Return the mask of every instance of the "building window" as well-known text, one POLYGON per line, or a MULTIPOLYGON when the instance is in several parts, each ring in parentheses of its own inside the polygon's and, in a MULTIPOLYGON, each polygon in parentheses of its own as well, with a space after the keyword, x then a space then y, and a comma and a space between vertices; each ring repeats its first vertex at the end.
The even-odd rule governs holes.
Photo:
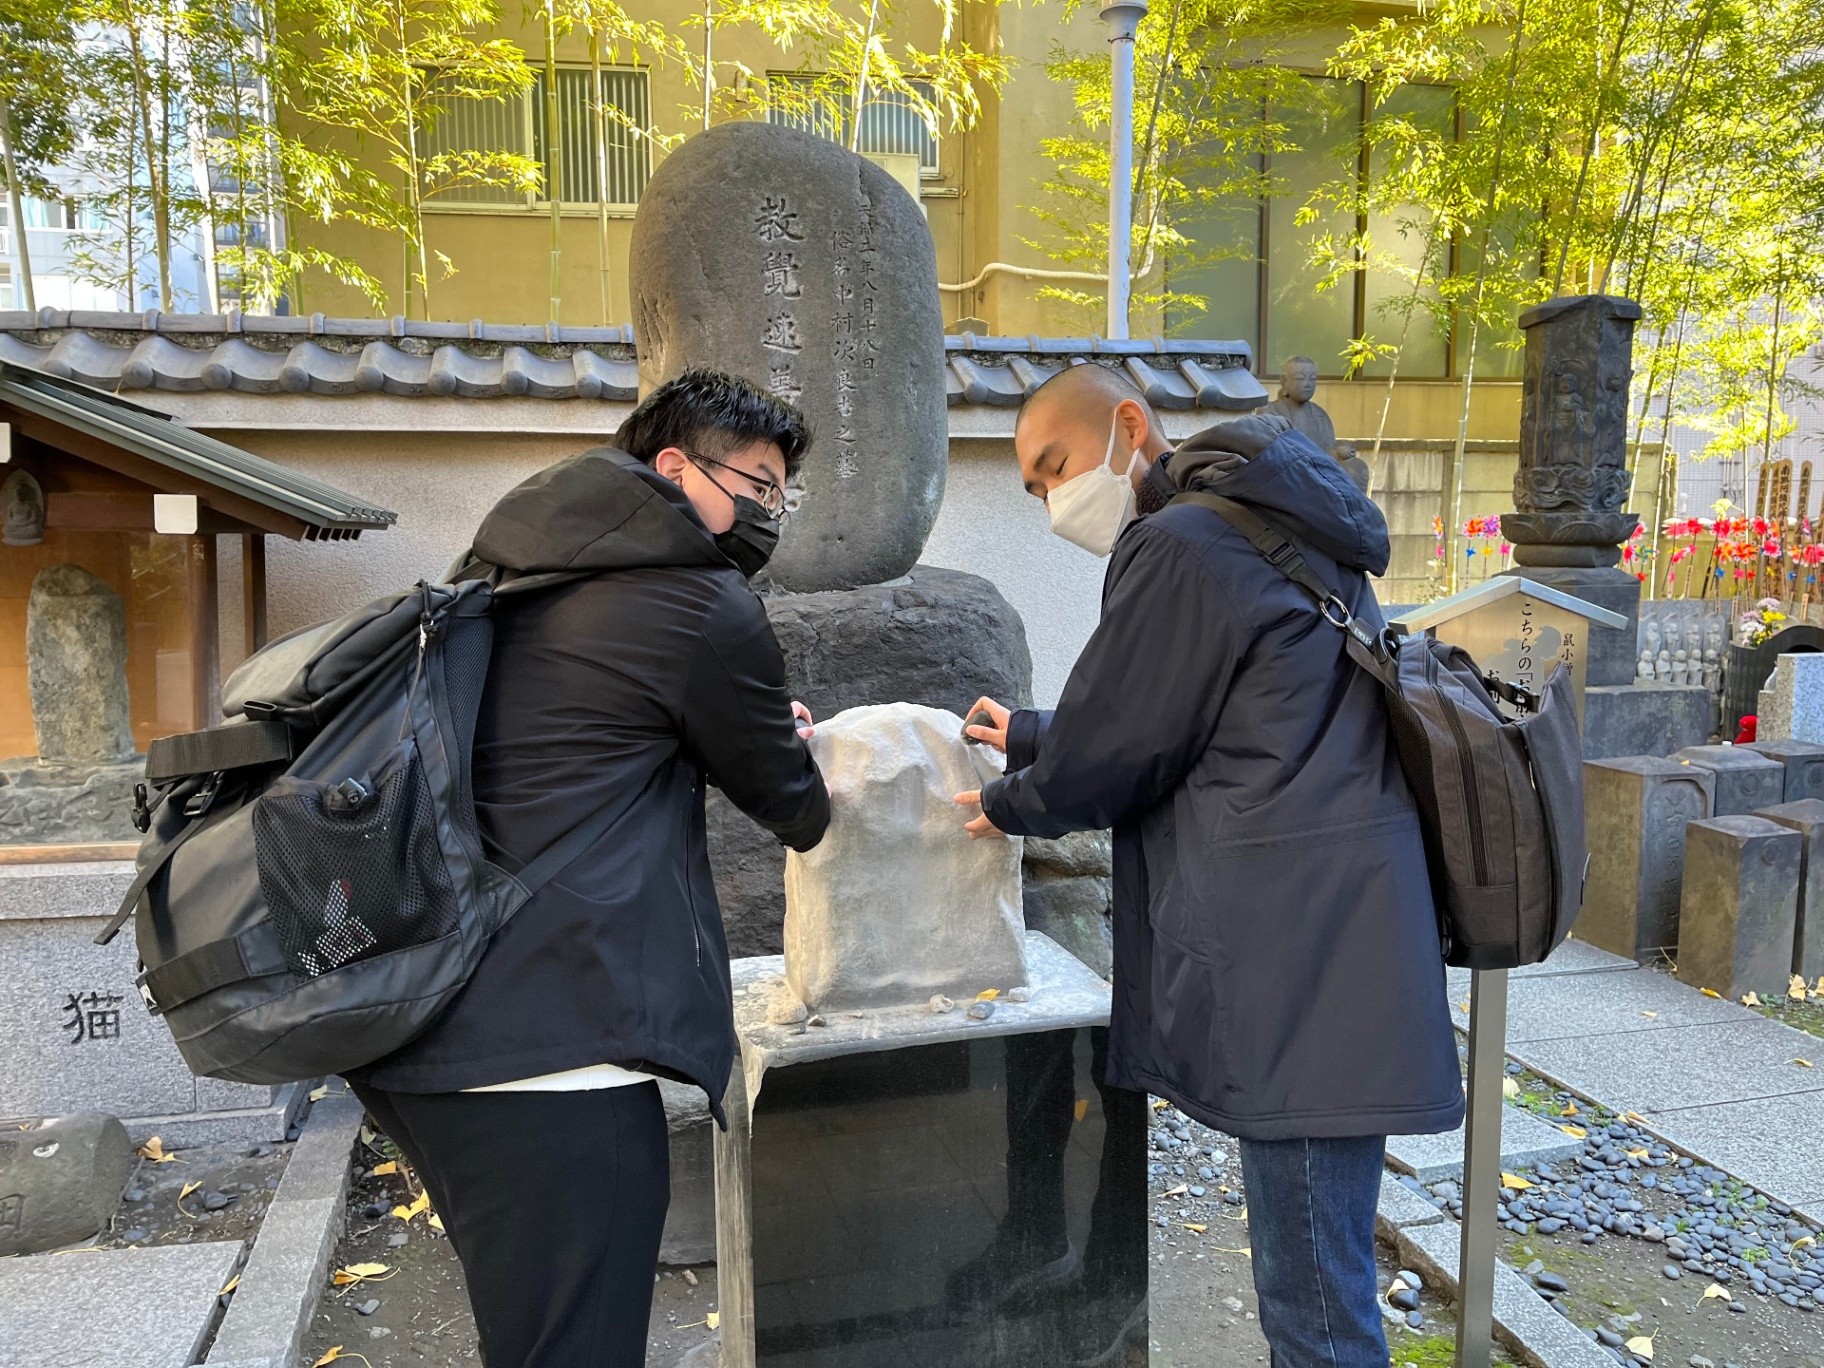
MULTIPOLYGON (((595 205, 601 198, 618 207, 638 204, 650 173, 650 145, 643 132, 651 123, 648 72, 610 67, 601 72, 606 138, 606 158, 598 158, 595 111, 590 98, 592 72, 588 68, 560 67, 557 72, 559 151, 558 190, 566 205, 595 205), (598 192, 598 174, 605 159, 606 196, 598 192)), ((540 72, 530 92, 505 100, 452 100, 427 139, 427 152, 490 151, 529 156, 549 168, 544 74, 540 72)), ((532 207, 549 201, 502 186, 468 186, 438 197, 437 204, 532 207)))
MULTIPOLYGON (((769 73, 769 83, 780 95, 768 104, 768 122, 796 128, 847 146, 853 129, 853 89, 816 74, 769 73)), ((916 155, 922 176, 938 175, 938 141, 910 98, 903 91, 871 90, 862 111, 856 150, 863 156, 916 155)), ((925 82, 908 83, 928 102, 935 90, 925 82)))

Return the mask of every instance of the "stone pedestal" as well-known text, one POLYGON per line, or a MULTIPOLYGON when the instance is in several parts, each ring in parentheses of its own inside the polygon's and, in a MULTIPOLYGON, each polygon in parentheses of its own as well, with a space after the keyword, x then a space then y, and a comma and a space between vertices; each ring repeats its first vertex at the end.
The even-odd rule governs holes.
POLYGON ((1077 1362, 1141 1368, 1147 1363, 1145 1097, 1100 1086, 1109 988, 1042 935, 1029 934, 1030 1001, 1000 1003, 985 1021, 913 1007, 831 1016, 826 1027, 768 1026, 768 1006, 786 991, 778 958, 740 960, 733 966, 742 1057, 726 1101, 730 1129, 716 1138, 723 1368, 813 1364, 826 1368, 978 1363, 1010 1368, 1050 1368, 1077 1362))
POLYGON ((1797 831, 1802 838, 1800 857, 1800 877, 1791 972, 1802 975, 1809 984, 1824 976, 1824 801, 1810 798, 1761 809, 1755 815, 1797 831))
MULTIPOLYGON (((764 602, 784 655, 789 689, 821 720, 858 705, 909 702, 964 714, 985 694, 1015 707, 1031 702, 1031 663, 1021 618, 988 580, 960 572, 919 565, 900 581, 841 591, 769 595, 764 602)), ((719 792, 711 791, 708 806, 709 849, 732 956, 778 954, 783 948, 785 854, 777 839, 734 809, 719 792)))
POLYGON ((1799 740, 1784 739, 1759 741, 1745 745, 1742 749, 1751 750, 1780 762, 1786 769, 1782 803, 1792 803, 1806 799, 1824 799, 1824 745, 1799 740))
POLYGON ((1748 815, 1761 808, 1783 801, 1786 781, 1786 767, 1778 761, 1749 748, 1718 744, 1686 747, 1674 753, 1672 759, 1710 770, 1716 775, 1710 815, 1716 817, 1748 815))
POLYGON ((48 764, 31 757, 0 760, 0 845, 35 845, 139 842, 141 834, 133 827, 134 787, 144 781, 144 759, 115 764, 48 764))
POLYGON ((1635 682, 1640 594, 1640 583, 1631 574, 1613 567, 1572 567, 1521 565, 1501 573, 1520 576, 1627 617, 1627 627, 1618 629, 1591 625, 1585 687, 1631 685, 1635 682))
POLYGON ((1716 697, 1703 686, 1650 683, 1588 687, 1584 696, 1583 756, 1588 760, 1648 754, 1663 755, 1684 747, 1706 744, 1716 732, 1716 697))
POLYGON ((1686 824, 1709 817, 1717 779, 1713 771, 1651 756, 1632 756, 1584 763, 1586 830, 1591 859, 1583 906, 1574 930, 1582 941, 1637 960, 1677 945, 1686 824))
POLYGON ((1676 972, 1680 980, 1733 1000, 1751 991, 1770 996, 1784 991, 1789 981, 1804 838, 1789 827, 1755 816, 1721 816, 1688 825, 1676 972))
POLYGON ((131 861, 0 865, 0 1058, 0 1117, 27 1117, 97 1110, 121 1118, 135 1144, 157 1134, 170 1149, 209 1143, 282 1141, 305 1100, 311 1084, 290 1084, 274 1089, 193 1076, 162 1021, 147 1014, 136 985, 137 955, 133 937, 123 934, 104 948, 92 943, 133 879, 131 861))

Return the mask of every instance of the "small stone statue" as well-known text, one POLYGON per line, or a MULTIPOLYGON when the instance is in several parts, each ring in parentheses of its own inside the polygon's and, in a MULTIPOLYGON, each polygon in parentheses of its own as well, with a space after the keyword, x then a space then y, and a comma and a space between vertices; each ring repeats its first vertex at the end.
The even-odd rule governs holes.
POLYGON ((1658 616, 1647 617, 1644 625, 1645 651, 1648 658, 1656 659, 1664 645, 1663 630, 1658 616))
POLYGON ((1720 691, 1721 681, 1721 664, 1719 651, 1714 648, 1707 648, 1703 656, 1703 685, 1713 693, 1720 691))
POLYGON ((1336 436, 1333 422, 1325 410, 1313 402, 1318 382, 1317 364, 1309 357, 1295 357, 1286 361, 1282 369, 1280 397, 1265 407, 1264 412, 1283 416, 1298 430, 1308 437, 1323 451, 1332 452, 1336 445, 1336 436))
POLYGON ((1681 648, 1674 653, 1671 682, 1680 685, 1687 684, 1689 676, 1689 654, 1686 650, 1681 648))
POLYGON ((46 503, 42 488, 30 473, 22 469, 14 472, 0 486, 0 508, 3 512, 3 525, 0 529, 0 543, 11 546, 33 546, 43 544, 46 523, 46 503))
POLYGON ((1706 658, 1713 656, 1720 656, 1726 644, 1727 638, 1727 627, 1725 621, 1719 616, 1712 616, 1705 625, 1705 638, 1706 658))
POLYGON ((1637 682, 1644 683, 1654 682, 1654 656, 1649 650, 1643 650, 1637 663, 1637 682))
POLYGON ((1655 672, 1656 681, 1662 683, 1670 682, 1672 667, 1672 659, 1669 651, 1662 649, 1656 657, 1655 672))

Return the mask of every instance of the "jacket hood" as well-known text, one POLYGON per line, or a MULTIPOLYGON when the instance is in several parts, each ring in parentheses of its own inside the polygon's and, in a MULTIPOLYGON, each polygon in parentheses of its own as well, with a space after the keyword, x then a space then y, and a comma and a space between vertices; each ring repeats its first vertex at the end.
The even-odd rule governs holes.
POLYGON ((1390 539, 1382 511, 1354 484, 1341 464, 1282 418, 1272 415, 1256 415, 1212 426, 1185 442, 1172 455, 1168 470, 1178 489, 1207 491, 1249 506, 1274 526, 1313 547, 1341 565, 1375 575, 1384 574, 1390 560, 1390 539))
POLYGON ((471 554, 479 560, 521 573, 669 566, 731 566, 702 525, 683 490, 646 465, 616 448, 596 448, 559 462, 535 474, 505 495, 485 517, 475 536, 471 554))

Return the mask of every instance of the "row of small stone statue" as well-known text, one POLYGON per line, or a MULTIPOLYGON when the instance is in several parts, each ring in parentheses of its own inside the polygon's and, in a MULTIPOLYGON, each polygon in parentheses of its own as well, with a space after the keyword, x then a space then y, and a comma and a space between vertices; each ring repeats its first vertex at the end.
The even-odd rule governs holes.
POLYGON ((1722 659, 1727 639, 1727 625, 1719 615, 1705 619, 1669 617, 1662 621, 1659 617, 1648 618, 1641 628, 1644 640, 1637 666, 1637 677, 1640 682, 1702 685, 1714 693, 1721 691, 1722 659))

